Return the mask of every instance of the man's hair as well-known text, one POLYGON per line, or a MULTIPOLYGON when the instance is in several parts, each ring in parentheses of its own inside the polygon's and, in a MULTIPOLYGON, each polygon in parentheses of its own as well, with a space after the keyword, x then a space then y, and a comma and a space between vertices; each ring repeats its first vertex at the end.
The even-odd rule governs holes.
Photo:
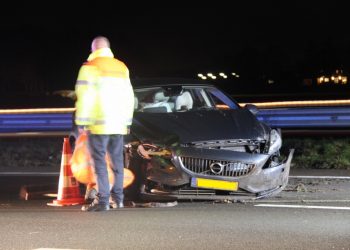
POLYGON ((106 37, 102 36, 98 36, 94 38, 91 45, 91 51, 93 52, 99 49, 104 48, 110 48, 110 43, 108 39, 106 37))

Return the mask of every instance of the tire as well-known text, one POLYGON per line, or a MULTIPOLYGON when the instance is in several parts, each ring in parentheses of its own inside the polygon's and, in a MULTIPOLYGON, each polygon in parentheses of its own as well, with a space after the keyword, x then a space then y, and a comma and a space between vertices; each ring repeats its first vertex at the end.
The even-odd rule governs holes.
POLYGON ((127 167, 134 175, 135 179, 132 184, 124 189, 124 192, 125 200, 129 201, 133 201, 136 202, 141 200, 141 192, 144 188, 145 184, 145 177, 144 168, 145 164, 143 159, 138 156, 136 156, 129 159, 127 167))

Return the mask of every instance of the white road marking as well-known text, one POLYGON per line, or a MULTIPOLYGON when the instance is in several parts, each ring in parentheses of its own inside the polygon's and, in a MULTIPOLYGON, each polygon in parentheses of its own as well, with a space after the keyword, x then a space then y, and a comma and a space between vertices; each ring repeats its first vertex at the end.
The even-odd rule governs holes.
MULTIPOLYGON (((291 200, 286 199, 284 200, 281 199, 277 200, 266 200, 263 202, 268 203, 300 203, 301 201, 307 203, 344 203, 349 203, 350 201, 349 199, 340 199, 328 200, 322 199, 318 200, 314 199, 289 199, 291 200)), ((245 201, 246 203, 250 202, 253 203, 257 203, 256 199, 252 201, 245 201)), ((262 201, 258 201, 259 203, 262 201)))
POLYGON ((38 248, 36 249, 31 249, 34 250, 84 250, 82 249, 68 249, 64 248, 66 249, 58 248, 38 248))
POLYGON ((289 178, 294 178, 309 179, 350 179, 350 176, 289 176, 289 178))
POLYGON ((253 206, 262 207, 272 207, 289 208, 298 208, 315 209, 324 209, 341 210, 350 210, 350 207, 346 207, 328 206, 317 206, 299 205, 291 205, 273 204, 258 204, 253 206))

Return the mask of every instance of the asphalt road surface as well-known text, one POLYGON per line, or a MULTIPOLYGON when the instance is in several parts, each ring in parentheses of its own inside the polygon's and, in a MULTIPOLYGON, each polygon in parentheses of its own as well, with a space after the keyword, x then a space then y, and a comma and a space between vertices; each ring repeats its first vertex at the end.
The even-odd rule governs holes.
POLYGON ((0 249, 238 249, 350 249, 350 210, 344 210, 350 207, 340 203, 330 204, 312 204, 312 208, 300 207, 280 207, 270 206, 264 207, 269 203, 255 203, 243 204, 239 203, 183 202, 170 207, 145 207, 127 208, 114 211, 89 213, 80 211, 80 206, 58 207, 52 207, 45 204, 51 200, 34 200, 36 201, 8 202, 0 203, 0 228, 1 242, 0 249))
MULTIPOLYGON (((0 196, 0 234, 1 240, 0 249, 160 249, 318 249, 350 249, 350 202, 348 198, 349 180, 316 180, 300 182, 295 180, 279 195, 273 198, 243 203, 231 203, 207 201, 197 202, 151 203, 139 203, 132 207, 105 212, 81 212, 81 205, 58 207, 47 206, 55 197, 35 196, 27 200, 19 198, 15 181, 7 176, 0 179, 2 186, 6 183, 14 190, 11 196, 9 192, 0 196)), ((22 177, 21 183, 29 183, 31 179, 41 177, 22 177)))

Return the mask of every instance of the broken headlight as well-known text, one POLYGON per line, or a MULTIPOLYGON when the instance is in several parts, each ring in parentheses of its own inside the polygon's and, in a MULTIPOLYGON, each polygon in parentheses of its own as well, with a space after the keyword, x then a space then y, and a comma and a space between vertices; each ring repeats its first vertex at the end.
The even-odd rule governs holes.
POLYGON ((281 148, 282 144, 282 139, 280 134, 276 129, 272 129, 270 133, 270 145, 269 149, 268 154, 271 154, 275 153, 281 148))

